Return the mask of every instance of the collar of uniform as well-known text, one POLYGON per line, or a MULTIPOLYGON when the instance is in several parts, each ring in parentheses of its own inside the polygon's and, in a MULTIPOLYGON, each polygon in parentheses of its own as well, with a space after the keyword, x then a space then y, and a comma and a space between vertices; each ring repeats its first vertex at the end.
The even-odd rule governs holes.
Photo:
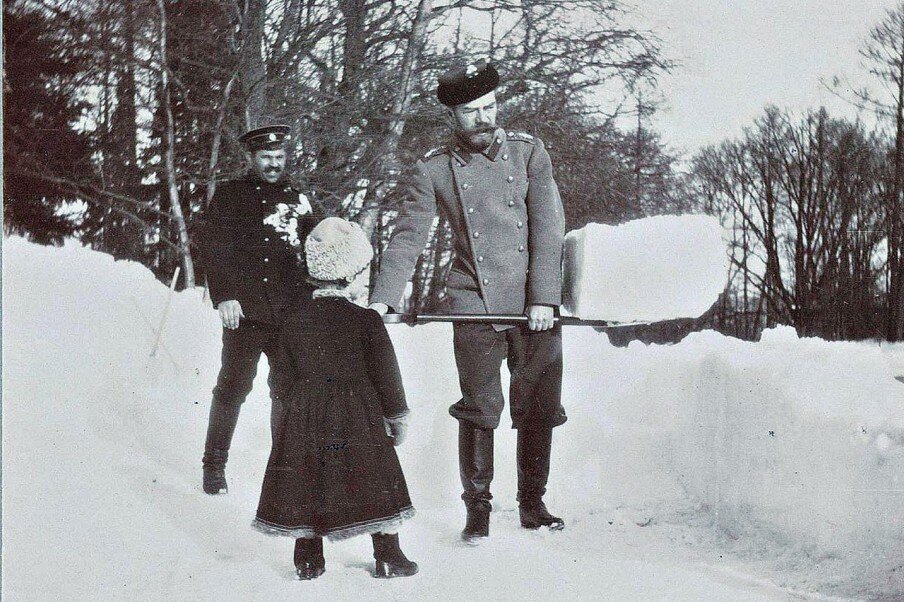
MULTIPOLYGON (((449 148, 451 153, 461 165, 467 165, 471 159, 474 153, 468 150, 466 146, 460 139, 457 134, 453 134, 452 141, 449 148)), ((505 132, 501 128, 497 128, 494 134, 494 139, 490 146, 480 153, 492 161, 495 161, 502 147, 505 140, 505 132)))
POLYGON ((505 140, 505 131, 498 127, 495 132, 494 138, 491 144, 483 153, 486 157, 495 162, 505 140))
POLYGON ((457 160, 459 164, 463 166, 468 164, 472 156, 472 154, 467 149, 457 134, 453 134, 452 139, 449 145, 449 150, 452 156, 457 160))

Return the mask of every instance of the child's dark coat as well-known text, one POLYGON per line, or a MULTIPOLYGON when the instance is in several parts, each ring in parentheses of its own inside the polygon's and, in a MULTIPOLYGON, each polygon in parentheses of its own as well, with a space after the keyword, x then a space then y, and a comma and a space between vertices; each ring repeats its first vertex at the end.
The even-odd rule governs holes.
POLYGON ((390 437, 386 434, 383 418, 397 418, 408 412, 396 357, 382 320, 376 312, 356 306, 343 298, 325 297, 308 302, 288 316, 283 328, 283 355, 271 368, 271 378, 278 380, 274 389, 285 391, 286 416, 273 443, 254 526, 269 533, 298 537, 327 536, 332 540, 389 529, 414 514, 401 468, 390 437))

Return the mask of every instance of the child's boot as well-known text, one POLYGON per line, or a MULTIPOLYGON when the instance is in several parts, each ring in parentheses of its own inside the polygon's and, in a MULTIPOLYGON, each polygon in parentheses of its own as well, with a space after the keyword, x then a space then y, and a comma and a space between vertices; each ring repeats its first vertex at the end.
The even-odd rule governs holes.
POLYGON ((304 580, 312 580, 322 575, 325 571, 325 561, 323 553, 323 544, 321 536, 312 538, 298 538, 295 543, 294 558, 294 562, 299 579, 304 580))
POLYGON ((390 578, 400 576, 410 576, 418 573, 418 566, 415 562, 408 560, 400 548, 398 534, 384 534, 378 533, 372 535, 374 549, 375 567, 375 577, 382 578, 390 578))

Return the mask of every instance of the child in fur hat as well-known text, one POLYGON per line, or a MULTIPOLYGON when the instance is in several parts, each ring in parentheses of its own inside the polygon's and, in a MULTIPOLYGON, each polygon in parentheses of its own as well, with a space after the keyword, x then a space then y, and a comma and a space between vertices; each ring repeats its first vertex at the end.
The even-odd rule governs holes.
POLYGON ((285 384, 286 415, 272 445, 254 526, 266 533, 296 537, 294 560, 299 579, 308 580, 320 576, 325 570, 322 536, 337 540, 360 534, 372 534, 376 577, 408 576, 417 573, 417 564, 408 560, 399 548, 397 529, 400 523, 414 514, 403 475, 394 447, 403 441, 408 410, 393 347, 379 314, 349 301, 364 292, 366 269, 372 257, 371 244, 359 226, 339 218, 326 218, 310 233, 304 245, 310 280, 320 287, 298 311, 291 312, 283 326, 282 352, 271 368, 271 377, 285 384))

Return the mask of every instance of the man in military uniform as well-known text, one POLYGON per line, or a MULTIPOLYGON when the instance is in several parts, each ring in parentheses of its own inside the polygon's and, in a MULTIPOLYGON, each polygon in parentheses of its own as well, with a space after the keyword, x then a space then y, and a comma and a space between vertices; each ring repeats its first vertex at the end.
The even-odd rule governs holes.
MULTIPOLYGON (((225 466, 241 406, 252 387, 261 353, 266 354, 270 362, 277 351, 279 327, 282 314, 293 303, 309 298, 313 289, 304 279, 303 247, 306 236, 322 216, 312 208, 306 197, 291 187, 285 176, 289 126, 274 125, 253 130, 241 136, 251 168, 243 178, 227 182, 218 188, 207 212, 202 246, 210 294, 223 322, 222 364, 213 393, 203 461, 203 489, 208 494, 226 493, 225 466)), ((281 390, 271 377, 269 382, 271 401, 271 433, 275 432, 282 415, 281 390)))
POLYGON ((482 61, 441 75, 436 96, 448 108, 455 127, 449 143, 432 151, 417 163, 415 180, 381 261, 380 271, 371 296, 371 308, 383 313, 397 306, 426 241, 438 207, 452 226, 456 256, 446 282, 453 313, 528 315, 528 327, 455 323, 453 341, 462 397, 449 411, 459 422, 459 464, 467 515, 463 537, 467 542, 488 536, 493 462, 493 431, 499 424, 504 403, 500 374, 501 362, 506 359, 512 376, 509 399, 513 427, 517 429, 518 496, 521 526, 562 528, 565 522, 549 513, 542 500, 548 478, 552 429, 567 420, 561 404, 562 351, 560 326, 554 325, 554 314, 561 301, 561 262, 564 233, 564 215, 548 154, 539 138, 496 128, 496 89, 500 77, 492 65, 482 61))

